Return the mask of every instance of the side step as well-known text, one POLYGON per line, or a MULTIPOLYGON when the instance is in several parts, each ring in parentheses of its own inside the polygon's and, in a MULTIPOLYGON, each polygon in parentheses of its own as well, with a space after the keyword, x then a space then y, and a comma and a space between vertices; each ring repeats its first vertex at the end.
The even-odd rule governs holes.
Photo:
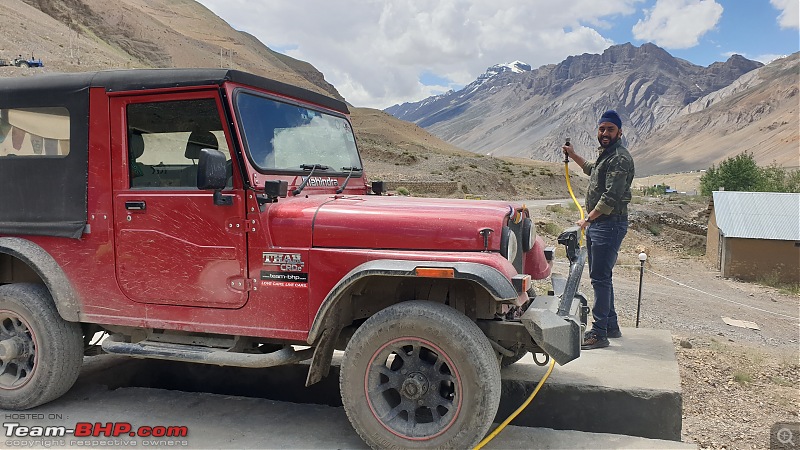
POLYGON ((108 353, 147 358, 191 362, 214 365, 254 368, 262 368, 296 363, 311 358, 314 349, 310 348, 297 351, 292 347, 288 345, 274 352, 263 354, 255 354, 226 351, 222 349, 182 344, 169 343, 143 340, 135 343, 123 342, 121 336, 111 334, 102 343, 103 350, 108 353))

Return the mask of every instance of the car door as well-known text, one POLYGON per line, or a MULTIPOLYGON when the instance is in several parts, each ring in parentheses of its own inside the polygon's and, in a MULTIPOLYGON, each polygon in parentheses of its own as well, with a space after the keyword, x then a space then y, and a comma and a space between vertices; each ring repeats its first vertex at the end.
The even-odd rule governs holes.
POLYGON ((243 227, 245 204, 241 182, 229 178, 229 185, 221 194, 231 201, 215 202, 213 191, 198 190, 196 183, 199 154, 201 148, 215 148, 226 154, 230 162, 231 140, 216 89, 175 94, 120 96, 111 98, 113 195, 116 271, 119 287, 129 299, 142 303, 224 308, 239 308, 247 302, 246 234, 243 227))

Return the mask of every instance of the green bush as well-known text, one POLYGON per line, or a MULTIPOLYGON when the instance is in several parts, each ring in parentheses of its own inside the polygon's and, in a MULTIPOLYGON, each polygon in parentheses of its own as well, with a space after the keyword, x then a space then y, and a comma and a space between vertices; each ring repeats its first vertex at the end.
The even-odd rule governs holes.
POLYGON ((701 193, 708 196, 714 191, 723 188, 728 191, 767 192, 790 192, 795 193, 800 192, 800 170, 789 170, 778 166, 774 164, 764 168, 757 166, 752 153, 745 152, 720 162, 719 167, 711 166, 700 178, 701 193))

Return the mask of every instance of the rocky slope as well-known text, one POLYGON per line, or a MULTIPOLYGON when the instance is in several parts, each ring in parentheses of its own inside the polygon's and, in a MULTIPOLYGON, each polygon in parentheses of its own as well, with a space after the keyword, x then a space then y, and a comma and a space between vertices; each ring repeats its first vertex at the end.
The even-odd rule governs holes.
POLYGON ((688 105, 667 123, 656 128, 638 147, 637 172, 642 173, 666 173, 684 170, 687 165, 694 168, 707 167, 744 150, 750 151, 758 164, 764 166, 771 164, 792 168, 800 166, 798 123, 798 92, 800 88, 800 53, 795 53, 744 75, 727 87, 700 98, 688 105))
MULTIPOLYGON (((335 88, 324 80, 324 76, 311 65, 273 51, 249 34, 237 31, 202 5, 192 0, 119 0, 112 2, 101 0, 4 0, 0 5, 0 19, 4 29, 0 36, 0 58, 8 58, 17 54, 34 54, 44 60, 43 72, 69 72, 124 68, 172 67, 232 67, 287 82, 342 99, 335 88)), ((36 72, 5 67, 0 69, 0 76, 29 75, 36 72)))
MULTIPOLYGON (((723 153, 709 153, 693 160, 690 153, 678 149, 663 162, 652 150, 640 152, 641 148, 659 148, 664 137, 653 135, 660 130, 674 130, 673 121, 711 105, 710 98, 731 96, 725 90, 735 91, 737 85, 739 95, 753 95, 753 84, 739 77, 758 77, 752 73, 762 64, 734 55, 725 62, 701 67, 671 56, 668 52, 652 44, 635 47, 629 43, 611 47, 601 54, 586 54, 569 57, 561 63, 519 73, 505 71, 489 76, 491 71, 461 90, 426 99, 420 102, 397 105, 386 110, 393 115, 416 123, 455 145, 482 154, 522 156, 547 161, 558 161, 561 156, 558 148, 567 136, 588 156, 596 145, 595 120, 606 109, 616 109, 623 116, 623 130, 642 174, 665 170, 680 171, 707 168, 710 164, 748 149, 746 141, 725 148, 723 153)), ((785 164, 792 154, 796 158, 796 143, 784 142, 774 148, 779 163, 785 164)), ((798 71, 766 69, 789 85, 798 83, 798 71)), ((703 123, 705 115, 688 117, 686 124, 700 124, 694 130, 717 127, 718 134, 726 131, 717 123, 703 123)), ((770 83, 760 83, 763 89, 776 97, 787 98, 788 93, 777 89, 772 93, 770 83)), ((730 125, 742 127, 755 123, 743 117, 730 125)), ((786 129, 793 127, 796 138, 798 120, 796 116, 786 129)), ((757 110, 764 103, 764 99, 755 99, 752 106, 757 110)), ((685 140, 695 138, 692 134, 679 133, 685 140)), ((751 131, 773 123, 757 124, 751 131)))

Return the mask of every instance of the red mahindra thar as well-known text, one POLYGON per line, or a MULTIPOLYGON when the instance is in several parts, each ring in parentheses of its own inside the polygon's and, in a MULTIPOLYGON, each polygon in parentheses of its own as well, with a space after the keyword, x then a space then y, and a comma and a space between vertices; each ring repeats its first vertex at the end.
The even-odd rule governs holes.
POLYGON ((371 447, 469 447, 484 437, 497 411, 501 391, 500 368, 533 351, 564 365, 579 356, 586 301, 577 289, 585 257, 573 228, 560 236, 572 265, 568 277, 553 277, 554 293, 537 297, 530 282, 551 276, 553 247, 545 249, 526 208, 505 202, 409 198, 383 195, 381 182, 368 183, 345 103, 327 96, 243 72, 223 69, 155 69, 48 75, 0 80, 0 408, 27 409, 62 396, 73 384, 96 332, 107 332, 101 349, 108 353, 258 369, 308 360, 307 385, 328 374, 334 349, 344 350, 339 374, 343 404, 354 429, 371 447))

